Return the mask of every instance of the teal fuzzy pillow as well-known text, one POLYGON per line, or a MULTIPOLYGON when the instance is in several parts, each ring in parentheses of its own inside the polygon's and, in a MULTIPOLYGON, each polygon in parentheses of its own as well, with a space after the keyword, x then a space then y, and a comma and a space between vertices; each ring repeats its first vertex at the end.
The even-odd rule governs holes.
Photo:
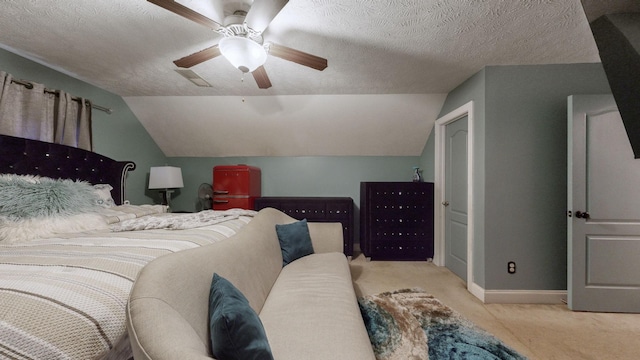
POLYGON ((209 322, 212 352, 215 358, 220 360, 237 359, 274 360, 262 323, 244 295, 231 282, 214 273, 211 285, 209 301, 209 322))
POLYGON ((44 217, 56 215, 74 215, 94 209, 98 199, 94 192, 93 186, 86 182, 74 181, 66 179, 53 179, 44 177, 1 174, 0 179, 0 215, 13 219, 44 217))
POLYGON ((282 252, 283 260, 283 267, 297 259, 314 253, 314 252, 308 228, 307 220, 303 218, 303 220, 288 224, 276 224, 276 230, 282 252))

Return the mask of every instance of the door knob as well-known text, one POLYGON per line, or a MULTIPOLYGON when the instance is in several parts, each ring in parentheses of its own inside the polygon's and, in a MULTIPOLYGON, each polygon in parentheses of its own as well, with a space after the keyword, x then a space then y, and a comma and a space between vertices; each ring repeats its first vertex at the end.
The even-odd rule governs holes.
POLYGON ((577 218, 581 218, 585 219, 585 220, 590 218, 590 214, 587 212, 577 211, 576 210, 575 215, 577 218))
POLYGON ((449 202, 445 200, 445 201, 442 202, 442 205, 447 206, 449 206, 449 202))

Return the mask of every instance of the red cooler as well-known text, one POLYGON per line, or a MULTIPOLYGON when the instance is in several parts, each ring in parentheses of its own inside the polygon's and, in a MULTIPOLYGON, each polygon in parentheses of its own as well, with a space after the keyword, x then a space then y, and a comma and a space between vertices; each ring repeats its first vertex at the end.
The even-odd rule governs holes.
POLYGON ((256 167, 245 165, 227 165, 223 166, 215 166, 213 169, 213 190, 214 194, 213 201, 213 210, 225 210, 233 208, 239 208, 253 210, 255 198, 261 197, 261 169, 256 167))

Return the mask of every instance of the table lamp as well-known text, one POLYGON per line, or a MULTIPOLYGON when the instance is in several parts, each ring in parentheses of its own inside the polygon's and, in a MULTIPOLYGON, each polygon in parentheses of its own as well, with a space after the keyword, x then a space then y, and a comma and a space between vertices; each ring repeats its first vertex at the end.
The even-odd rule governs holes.
POLYGON ((171 194, 173 191, 172 189, 180 188, 184 187, 181 169, 182 168, 169 166, 162 166, 158 167, 150 167, 149 184, 148 189, 163 189, 159 192, 162 194, 162 205, 166 205, 170 207, 171 194))

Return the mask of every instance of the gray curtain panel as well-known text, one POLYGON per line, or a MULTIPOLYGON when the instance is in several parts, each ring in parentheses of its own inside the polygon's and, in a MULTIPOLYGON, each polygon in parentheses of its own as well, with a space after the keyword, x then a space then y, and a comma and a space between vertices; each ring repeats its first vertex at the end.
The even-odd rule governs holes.
POLYGON ((62 90, 54 91, 47 90, 43 84, 30 82, 31 88, 15 82, 11 74, 0 71, 0 134, 14 136, 68 145, 92 151, 91 116, 91 105, 88 100, 81 98, 74 98, 62 90))

